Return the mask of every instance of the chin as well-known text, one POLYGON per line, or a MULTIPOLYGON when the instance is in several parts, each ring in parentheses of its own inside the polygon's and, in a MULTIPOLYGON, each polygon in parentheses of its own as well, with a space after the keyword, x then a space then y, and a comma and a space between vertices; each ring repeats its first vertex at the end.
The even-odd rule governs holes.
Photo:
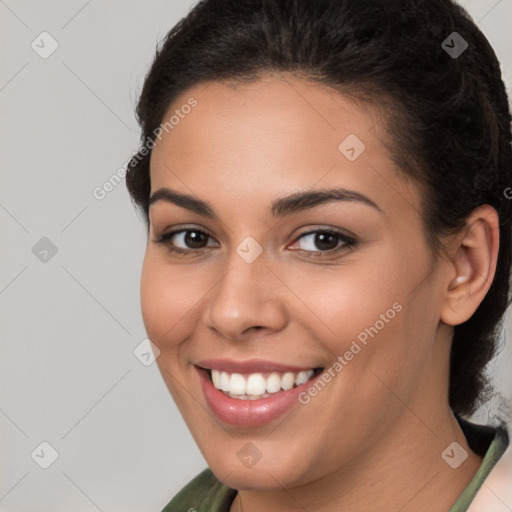
POLYGON ((292 487, 305 483, 304 472, 304 468, 300 468, 298 464, 288 461, 280 460, 279 455, 272 461, 272 457, 262 458, 251 466, 247 466, 234 455, 234 458, 229 462, 225 460, 219 463, 208 464, 211 470, 220 481, 229 487, 239 490, 280 490, 284 487, 292 487))
POLYGON ((216 477, 229 487, 238 490, 265 490, 269 491, 274 490, 280 490, 284 486, 288 487, 288 482, 284 481, 280 478, 275 476, 271 470, 267 470, 263 467, 258 469, 254 468, 238 469, 238 473, 234 471, 224 478, 220 475, 216 473, 215 468, 211 468, 216 477))

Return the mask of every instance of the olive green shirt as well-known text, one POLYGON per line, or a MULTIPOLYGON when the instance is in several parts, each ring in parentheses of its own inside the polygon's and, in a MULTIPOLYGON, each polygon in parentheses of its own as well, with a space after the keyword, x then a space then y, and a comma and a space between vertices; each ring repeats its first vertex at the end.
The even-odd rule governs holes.
MULTIPOLYGON (((495 428, 471 423, 457 416, 457 418, 469 445, 474 452, 484 457, 482 462, 477 472, 448 512, 463 512, 467 510, 484 481, 508 447, 509 439, 505 425, 495 428)), ((235 498, 237 491, 226 486, 217 479, 208 467, 198 475, 181 490, 161 512, 229 512, 231 505, 235 498)))

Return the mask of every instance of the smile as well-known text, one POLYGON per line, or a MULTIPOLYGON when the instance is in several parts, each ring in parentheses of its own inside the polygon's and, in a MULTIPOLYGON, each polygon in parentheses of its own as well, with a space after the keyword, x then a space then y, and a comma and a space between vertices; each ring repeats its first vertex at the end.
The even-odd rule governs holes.
POLYGON ((290 410, 297 404, 300 393, 306 390, 322 374, 322 368, 313 368, 308 370, 292 371, 262 371, 250 373, 239 373, 195 366, 205 399, 210 409, 218 419, 229 425, 248 428, 260 426, 280 417, 290 410))
POLYGON ((236 373, 230 373, 212 369, 210 375, 214 387, 232 398, 246 400, 256 400, 268 397, 282 390, 286 391, 305 383, 311 379, 315 373, 314 369, 297 372, 272 372, 244 374, 236 373))

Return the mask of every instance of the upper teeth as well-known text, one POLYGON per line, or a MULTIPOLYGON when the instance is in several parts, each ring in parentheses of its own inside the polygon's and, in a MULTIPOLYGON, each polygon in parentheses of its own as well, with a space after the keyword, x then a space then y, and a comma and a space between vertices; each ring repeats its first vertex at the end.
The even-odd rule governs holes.
POLYGON ((238 395, 254 395, 258 396, 267 393, 276 393, 282 389, 287 390, 306 382, 314 375, 314 369, 297 372, 287 372, 283 373, 273 372, 269 374, 255 373, 244 375, 237 373, 229 373, 212 369, 211 374, 214 387, 229 394, 238 395))

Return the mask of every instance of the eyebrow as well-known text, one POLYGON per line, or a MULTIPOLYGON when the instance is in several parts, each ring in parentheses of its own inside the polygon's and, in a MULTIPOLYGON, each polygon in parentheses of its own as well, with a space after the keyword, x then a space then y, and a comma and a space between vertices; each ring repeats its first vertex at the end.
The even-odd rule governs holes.
MULTIPOLYGON (((283 217, 301 211, 306 211, 320 205, 332 202, 359 202, 375 209, 384 214, 380 207, 373 200, 358 192, 343 188, 333 188, 329 189, 300 192, 275 200, 272 204, 271 210, 273 217, 283 217)), ((164 187, 159 189, 152 194, 149 201, 149 206, 161 201, 173 204, 208 218, 215 218, 216 216, 213 209, 209 203, 187 194, 180 193, 169 188, 164 187)))

